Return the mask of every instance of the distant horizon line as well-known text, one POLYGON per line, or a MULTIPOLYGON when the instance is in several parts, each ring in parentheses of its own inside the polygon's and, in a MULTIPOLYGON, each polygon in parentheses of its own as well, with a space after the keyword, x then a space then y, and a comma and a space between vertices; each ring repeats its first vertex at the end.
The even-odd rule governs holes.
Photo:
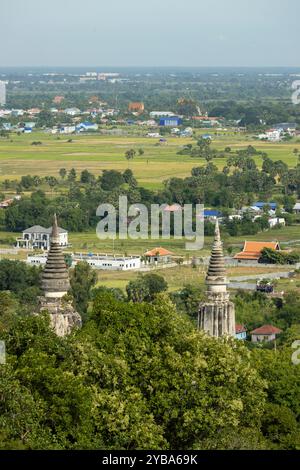
POLYGON ((13 68, 106 68, 104 69, 111 68, 159 68, 163 69, 172 68, 183 68, 181 69, 196 68, 200 69, 207 68, 221 68, 228 69, 232 68, 241 69, 287 69, 291 68, 300 69, 300 65, 0 65, 0 69, 13 68))

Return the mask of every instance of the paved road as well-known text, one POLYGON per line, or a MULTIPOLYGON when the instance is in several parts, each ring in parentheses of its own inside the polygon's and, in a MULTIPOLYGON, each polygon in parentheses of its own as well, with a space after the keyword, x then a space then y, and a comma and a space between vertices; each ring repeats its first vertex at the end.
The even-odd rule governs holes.
POLYGON ((247 282, 243 282, 245 281, 261 279, 270 279, 289 278, 291 274, 294 271, 286 271, 284 272, 277 272, 261 274, 251 275, 238 276, 234 277, 230 277, 229 282, 230 280, 229 287, 229 288, 238 289, 252 290, 256 290, 256 283, 247 282))

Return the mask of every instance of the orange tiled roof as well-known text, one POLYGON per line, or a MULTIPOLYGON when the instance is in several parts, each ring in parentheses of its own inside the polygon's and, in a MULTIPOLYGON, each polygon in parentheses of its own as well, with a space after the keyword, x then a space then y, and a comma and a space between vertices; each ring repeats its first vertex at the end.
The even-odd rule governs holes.
POLYGON ((279 250, 280 249, 279 244, 278 242, 259 242, 245 241, 243 251, 235 255, 234 259, 244 260, 242 259, 249 260, 258 260, 260 257, 263 250, 263 249, 268 248, 275 250, 279 250))
POLYGON ((247 331, 244 325, 238 324, 235 325, 236 334, 242 333, 247 331))
POLYGON ((278 328, 271 325, 264 325, 252 331, 251 334, 262 335, 266 335, 277 334, 282 333, 282 330, 278 328))
POLYGON ((163 256, 172 255, 173 253, 161 247, 158 247, 146 252, 144 255, 147 256, 151 257, 158 256, 163 256))
POLYGON ((175 212, 183 209, 182 208, 179 204, 174 204, 172 205, 167 205, 164 210, 166 212, 175 212))

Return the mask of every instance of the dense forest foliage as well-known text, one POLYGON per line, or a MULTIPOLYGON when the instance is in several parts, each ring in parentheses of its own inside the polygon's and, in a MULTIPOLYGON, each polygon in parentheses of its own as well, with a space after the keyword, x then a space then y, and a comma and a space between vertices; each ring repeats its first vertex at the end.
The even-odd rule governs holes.
POLYGON ((36 310, 39 269, 18 262, 1 260, 0 267, 0 338, 6 345, 6 364, 0 365, 0 449, 276 449, 300 449, 300 381, 299 366, 292 363, 292 343, 300 334, 300 297, 292 293, 283 304, 280 299, 271 300, 261 293, 251 294, 241 292, 236 295, 237 320, 251 328, 268 321, 286 330, 279 340, 276 351, 270 343, 262 347, 227 338, 218 340, 196 330, 195 315, 203 292, 187 285, 178 293, 166 294, 167 285, 160 276, 153 274, 142 275, 128 284, 127 295, 118 289, 96 288, 91 269, 83 262, 71 274, 72 293, 76 306, 84 317, 84 326, 66 338, 58 338, 50 329, 48 314, 32 315, 36 310), (31 303, 24 300, 24 291, 36 288, 35 294, 31 291, 31 303))

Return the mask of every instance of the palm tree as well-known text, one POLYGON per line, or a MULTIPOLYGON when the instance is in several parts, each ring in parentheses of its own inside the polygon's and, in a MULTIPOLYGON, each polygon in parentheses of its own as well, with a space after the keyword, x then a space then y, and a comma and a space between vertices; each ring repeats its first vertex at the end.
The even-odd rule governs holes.
POLYGON ((136 151, 133 149, 129 149, 131 150, 127 150, 125 153, 125 158, 127 159, 128 163, 129 166, 129 161, 133 159, 136 154, 136 151))

